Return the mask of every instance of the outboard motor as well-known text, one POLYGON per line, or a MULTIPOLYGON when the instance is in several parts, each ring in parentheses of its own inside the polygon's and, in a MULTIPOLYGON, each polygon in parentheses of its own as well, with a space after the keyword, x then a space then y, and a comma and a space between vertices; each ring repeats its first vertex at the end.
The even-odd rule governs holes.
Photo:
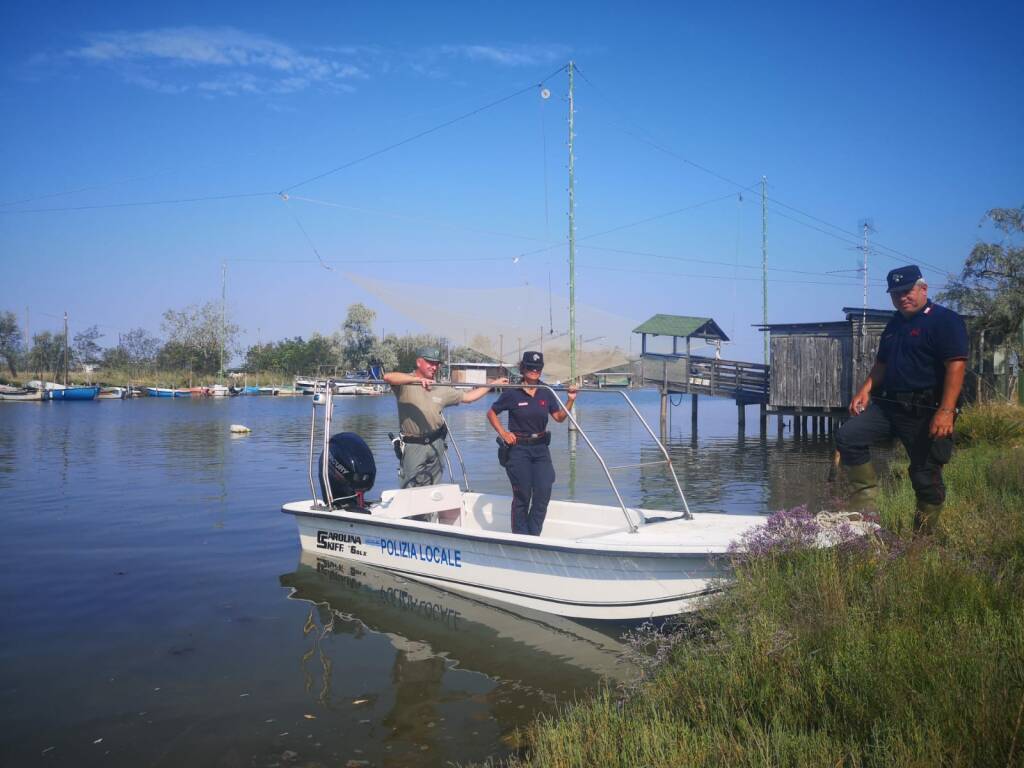
MULTIPOLYGON (((342 432, 331 437, 328 447, 327 476, 335 508, 362 511, 364 507, 364 494, 371 489, 375 481, 376 469, 374 457, 368 445, 358 434, 350 432, 342 432)), ((322 470, 323 464, 323 452, 316 466, 317 473, 320 479, 321 493, 325 502, 328 498, 322 470)))

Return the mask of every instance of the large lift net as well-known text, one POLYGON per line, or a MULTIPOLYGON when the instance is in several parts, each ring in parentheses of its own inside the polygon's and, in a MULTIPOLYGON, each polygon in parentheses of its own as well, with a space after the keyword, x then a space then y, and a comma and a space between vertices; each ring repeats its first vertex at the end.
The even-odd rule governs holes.
MULTIPOLYGON (((567 299, 528 285, 497 288, 476 288, 470 289, 376 280, 349 273, 349 279, 395 311, 421 326, 424 331, 447 338, 454 347, 463 346, 514 369, 525 350, 542 351, 545 358, 545 381, 567 381, 570 377, 569 307, 567 299)), ((576 373, 578 377, 628 363, 631 346, 631 332, 637 321, 576 303, 576 373)))

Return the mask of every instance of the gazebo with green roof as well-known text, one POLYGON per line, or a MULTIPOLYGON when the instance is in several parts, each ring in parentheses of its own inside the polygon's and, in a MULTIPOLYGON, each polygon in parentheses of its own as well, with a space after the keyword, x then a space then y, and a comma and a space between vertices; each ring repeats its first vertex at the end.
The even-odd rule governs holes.
POLYGON ((712 318, 661 314, 656 314, 634 329, 633 333, 641 333, 641 354, 647 354, 647 336, 672 336, 672 354, 678 355, 678 339, 682 338, 686 339, 686 356, 690 355, 690 340, 696 338, 708 342, 730 341, 728 337, 712 318))

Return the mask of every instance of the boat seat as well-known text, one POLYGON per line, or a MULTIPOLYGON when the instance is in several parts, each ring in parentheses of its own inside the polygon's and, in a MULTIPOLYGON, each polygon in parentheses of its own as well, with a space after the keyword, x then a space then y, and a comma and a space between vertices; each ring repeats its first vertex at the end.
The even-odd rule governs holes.
POLYGON ((462 490, 457 484, 441 484, 429 486, 383 491, 380 503, 373 507, 372 512, 374 516, 390 519, 413 519, 429 522, 438 522, 448 525, 458 525, 461 519, 462 507, 462 490))

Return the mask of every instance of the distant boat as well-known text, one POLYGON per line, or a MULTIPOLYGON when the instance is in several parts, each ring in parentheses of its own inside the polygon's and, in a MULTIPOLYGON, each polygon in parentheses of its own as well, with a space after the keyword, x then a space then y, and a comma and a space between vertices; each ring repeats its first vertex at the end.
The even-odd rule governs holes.
POLYGON ((279 392, 279 388, 270 386, 265 386, 263 387, 258 387, 258 390, 257 394, 262 395, 277 395, 279 392))
POLYGON ((4 385, 0 385, 0 400, 9 401, 41 401, 47 398, 45 390, 25 387, 16 387, 4 385))
POLYGON ((190 397, 192 392, 188 389, 178 389, 154 387, 146 387, 146 394, 150 397, 190 397))
POLYGON ((52 400, 73 400, 78 401, 95 400, 100 390, 100 386, 71 386, 58 389, 50 389, 47 393, 47 399, 52 400))
POLYGON ((218 384, 209 386, 208 388, 210 396, 217 397, 225 397, 230 394, 229 389, 226 385, 218 384))
POLYGON ((201 386, 196 386, 189 389, 192 397, 203 397, 211 395, 211 391, 209 387, 201 386))
POLYGON ((96 399, 104 400, 125 399, 127 396, 127 388, 114 386, 115 387, 101 387, 96 399))
POLYGON ((243 389, 242 394, 247 395, 260 395, 260 388, 257 386, 244 386, 243 389))

